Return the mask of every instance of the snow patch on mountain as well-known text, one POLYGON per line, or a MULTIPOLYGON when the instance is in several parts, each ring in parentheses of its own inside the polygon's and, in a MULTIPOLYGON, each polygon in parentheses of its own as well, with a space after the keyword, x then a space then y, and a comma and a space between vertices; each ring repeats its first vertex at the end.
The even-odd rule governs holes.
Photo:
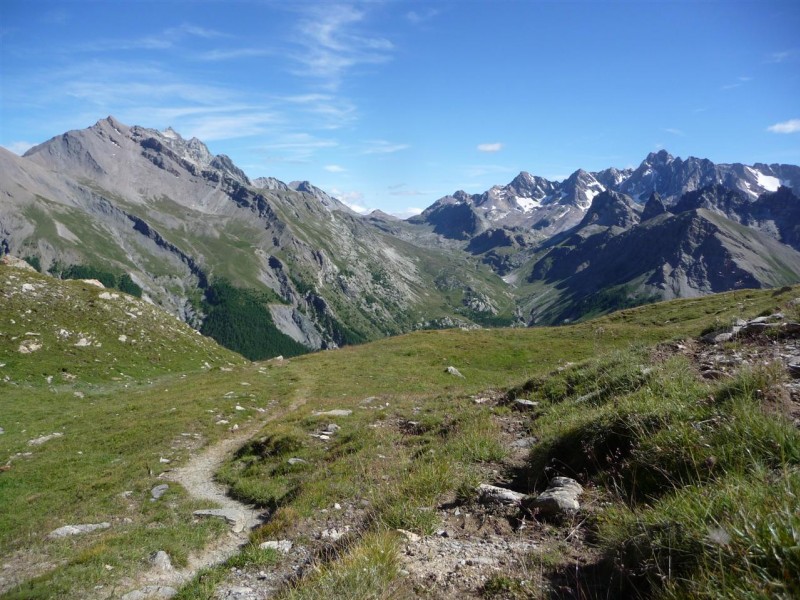
POLYGON ((758 185, 768 191, 773 192, 777 191, 781 184, 780 180, 775 177, 766 175, 759 171, 756 171, 758 185))

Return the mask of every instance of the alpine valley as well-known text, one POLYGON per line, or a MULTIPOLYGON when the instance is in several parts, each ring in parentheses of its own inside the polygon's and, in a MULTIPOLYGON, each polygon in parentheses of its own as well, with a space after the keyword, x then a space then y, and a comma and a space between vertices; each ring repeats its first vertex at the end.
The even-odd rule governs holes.
POLYGON ((698 296, 735 289, 775 287, 800 282, 800 166, 772 164, 716 164, 706 159, 673 157, 665 151, 649 154, 636 169, 578 170, 563 182, 552 181, 523 172, 510 182, 472 196, 460 190, 435 202, 420 215, 404 221, 376 210, 364 217, 310 183, 250 178, 225 155, 212 155, 200 139, 185 139, 171 128, 163 131, 125 125, 109 116, 86 129, 67 132, 30 149, 22 158, 0 147, 0 254, 12 254, 58 276, 108 274, 191 325, 252 359, 361 342, 418 329, 504 325, 560 324, 658 300, 698 296), (248 341, 248 335, 274 340, 268 347, 248 341))

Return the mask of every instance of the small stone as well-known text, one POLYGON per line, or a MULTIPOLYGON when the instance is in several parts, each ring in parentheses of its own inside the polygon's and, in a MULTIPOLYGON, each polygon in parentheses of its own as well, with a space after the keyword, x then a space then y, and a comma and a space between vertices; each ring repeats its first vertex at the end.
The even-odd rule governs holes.
POLYGON ((539 511, 539 513, 546 516, 564 513, 570 513, 575 512, 580 509, 577 497, 582 493, 583 489, 579 483, 573 479, 565 477, 554 477, 550 482, 548 488, 531 502, 531 506, 539 511))
POLYGON ((332 529, 323 530, 320 534, 320 539, 327 539, 332 541, 336 541, 340 539, 350 530, 350 526, 346 525, 343 529, 331 528, 332 529))
POLYGON ((163 496, 166 491, 168 490, 169 486, 168 484, 160 484, 151 489, 151 495, 154 500, 156 500, 163 496))
POLYGON ((331 423, 326 426, 326 430, 332 433, 338 432, 341 428, 340 426, 334 423, 331 423))
POLYGON ((291 549, 293 545, 292 541, 286 540, 275 540, 271 541, 266 541, 259 544, 259 549, 271 549, 275 550, 284 554, 288 553, 291 549))
POLYGON ((458 369, 453 366, 448 366, 445 370, 445 372, 457 377, 464 378, 464 377, 460 372, 458 369))
POLYGON ((334 505, 334 509, 337 510, 341 510, 342 508, 342 507, 339 503, 335 503, 334 505))
POLYGON ((232 530, 236 533, 243 531, 244 525, 242 515, 237 511, 229 509, 205 509, 193 511, 193 515, 196 517, 211 517, 224 519, 228 524, 232 526, 232 530))
POLYGON ((49 533, 47 537, 53 539, 61 538, 88 533, 97 530, 106 529, 110 527, 110 523, 106 522, 93 524, 66 525, 56 529, 49 533))
POLYGON ((235 407, 235 410, 238 411, 244 411, 247 409, 243 407, 242 406, 237 404, 235 407))
POLYGON ((164 550, 158 550, 151 558, 151 562, 158 570, 166 572, 174 570, 169 556, 164 550))
POLYGON ((53 439, 64 436, 62 432, 56 432, 51 434, 39 437, 28 441, 28 446, 37 446, 45 443, 53 439))
POLYGON ((169 464, 171 461, 172 460, 162 457, 160 457, 159 462, 162 464, 169 464))
POLYGON ((396 529, 397 532, 401 534, 406 538, 408 542, 415 543, 420 542, 421 538, 418 534, 402 529, 396 529))
POLYGON ((527 399, 515 399, 514 404, 517 408, 525 409, 536 408, 539 404, 538 402, 527 399))
POLYGON ((344 417, 352 415, 352 410, 344 409, 335 409, 333 410, 318 412, 314 412, 312 416, 333 417, 344 417))
POLYGON ((479 501, 485 504, 499 504, 516 505, 521 504, 526 495, 504 488, 487 484, 482 484, 478 485, 479 501))
POLYGON ((302 459, 303 458, 291 457, 293 458, 289 458, 287 462, 291 465, 306 464, 308 464, 306 460, 302 459))
POLYGON ((537 438, 533 437, 525 437, 516 440, 510 444, 512 448, 525 449, 529 448, 533 446, 538 442, 537 438))

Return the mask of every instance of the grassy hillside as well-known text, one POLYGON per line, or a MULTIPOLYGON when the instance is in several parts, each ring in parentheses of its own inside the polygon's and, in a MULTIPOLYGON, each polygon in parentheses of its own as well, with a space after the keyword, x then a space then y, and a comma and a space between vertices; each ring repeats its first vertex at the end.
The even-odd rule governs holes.
MULTIPOLYGON (((666 583, 668 593, 692 593, 686 574, 703 573, 708 586, 718 585, 718 562, 732 552, 741 567, 739 580, 748 581, 747 567, 766 573, 763 586, 774 585, 774 561, 747 565, 748 536, 760 535, 766 555, 776 548, 762 513, 781 514, 778 508, 796 492, 796 439, 780 417, 763 415, 754 392, 769 385, 769 372, 720 383, 698 380, 683 357, 662 357, 647 348, 659 342, 692 337, 708 328, 784 307, 800 290, 751 291, 644 306, 566 328, 427 331, 281 361, 248 363, 126 295, 104 301, 101 290, 78 282, 61 282, 18 270, 0 269, 0 465, 0 543, 5 563, 38 576, 22 586, 6 588, 6 598, 100 597, 130 588, 129 574, 143 568, 155 550, 166 550, 177 565, 186 563, 189 554, 223 533, 223 526, 214 520, 193 522, 191 511, 198 506, 174 483, 160 502, 150 502, 150 488, 164 481, 158 477, 234 427, 252 428, 253 438, 218 473, 235 495, 270 510, 271 520, 252 535, 253 542, 286 537, 314 549, 317 531, 331 520, 334 502, 346 508, 351 528, 349 536, 329 550, 288 597, 338 597, 426 596, 403 571, 396 527, 428 535, 443 525, 443 502, 469 510, 477 483, 513 481, 524 491, 539 490, 554 459, 588 488, 591 531, 582 538, 582 576, 628 585, 613 560, 622 555, 634 576, 661 590, 673 531, 663 525, 664 519, 693 518, 675 539, 703 564, 684 563, 666 583), (696 554, 708 524, 702 502, 753 508, 754 519, 737 520, 736 509, 713 514, 732 542, 711 548, 724 554, 696 554), (582 457, 588 443, 613 450, 605 432, 630 440, 615 470, 582 457), (110 522, 110 529, 64 540, 48 540, 45 534, 65 524, 110 522), (508 447, 510 432, 530 434, 541 440, 522 461, 508 447), (541 402, 534 412, 516 412, 502 400, 519 395, 541 402), (709 455, 716 456, 720 476, 695 475, 709 455), (341 428, 330 441, 313 437, 332 423, 341 428), (27 340, 42 340, 41 348, 23 355, 18 348, 27 340), (348 417, 314 416, 329 409, 353 410, 348 417), (685 440, 697 451, 696 456, 676 455, 685 440), (28 441, 54 433, 63 434, 37 446, 28 441), (678 475, 665 475, 656 467, 675 464, 678 475), (303 458, 306 462, 287 467, 287 457, 303 458), (753 453, 743 451, 750 439, 758 440, 753 453), (444 372, 452 364, 464 378, 444 372), (589 403, 580 398, 601 389, 589 403), (691 423, 711 423, 698 432, 691 423), (648 485, 637 490, 640 474, 648 485), (648 542, 630 547, 628 539, 648 542)), ((528 580, 504 571, 484 584, 485 594, 544 594, 549 582, 571 570, 571 526, 544 526, 548 533, 530 559, 528 580)), ((208 597, 231 571, 213 568, 180 592, 182 597, 208 597)), ((265 569, 281 559, 251 547, 234 562, 239 569, 265 569)), ((778 548, 792 529, 777 529, 778 548)))

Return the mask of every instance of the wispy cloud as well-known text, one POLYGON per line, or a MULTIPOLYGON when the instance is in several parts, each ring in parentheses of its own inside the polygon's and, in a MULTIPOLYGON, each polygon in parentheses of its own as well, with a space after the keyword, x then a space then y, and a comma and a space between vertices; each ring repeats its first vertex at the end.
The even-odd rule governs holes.
POLYGON ((786 121, 777 123, 768 127, 767 126, 767 131, 774 133, 787 134, 800 132, 800 119, 791 119, 786 121))
POLYGON ((800 49, 791 49, 774 52, 770 54, 766 57, 766 62, 769 63, 776 64, 788 62, 796 60, 800 57, 800 49))
POLYGON ((253 58, 274 55, 275 51, 264 48, 236 48, 232 49, 216 49, 198 53, 195 58, 202 61, 217 61, 236 60, 244 58, 253 58))
POLYGON ((331 191, 331 195, 346 205, 352 210, 359 213, 364 214, 371 212, 371 210, 363 204, 364 195, 358 191, 341 191, 334 188, 331 191))
POLYGON ((488 153, 493 153, 498 152, 503 149, 503 144, 499 142, 495 142, 491 143, 482 143, 477 146, 477 150, 488 153))
POLYGON ((282 162, 306 163, 311 161, 316 151, 332 148, 339 146, 339 141, 332 139, 319 138, 309 133, 286 133, 263 145, 258 149, 267 154, 268 160, 282 162))
POLYGON ((721 86, 721 90, 730 90, 738 88, 751 81, 752 81, 752 77, 742 76, 738 77, 736 82, 721 86))
POLYGON ((392 196, 410 197, 417 196, 425 196, 430 195, 430 192, 419 190, 409 188, 405 183, 393 185, 388 187, 389 191, 388 194, 392 196))
POLYGON ((404 219, 417 215, 423 212, 424 210, 423 208, 415 207, 409 207, 405 209, 400 211, 395 211, 391 213, 394 216, 404 219))
POLYGON ((394 46, 388 39, 371 35, 363 35, 359 33, 356 26, 364 19, 365 13, 351 6, 343 5, 321 5, 309 9, 298 27, 299 41, 302 50, 293 56, 300 66, 293 71, 297 74, 317 78, 331 89, 338 87, 344 74, 353 67, 364 64, 379 64, 389 61, 394 46))
POLYGON ((26 141, 15 141, 3 146, 8 150, 20 156, 36 144, 26 141))
POLYGON ((414 24, 419 24, 430 20, 439 15, 441 11, 433 8, 427 8, 420 10, 414 10, 407 12, 405 16, 408 21, 414 24))
POLYGON ((362 153, 365 154, 389 154, 401 151, 409 148, 409 144, 394 143, 384 140, 373 140, 365 142, 366 146, 362 153))
POLYGON ((279 118, 271 112, 246 112, 240 114, 222 115, 206 114, 187 123, 186 128, 187 135, 207 142, 226 139, 234 139, 253 136, 262 134, 268 130, 268 126, 274 123, 279 118))
POLYGON ((342 173, 346 171, 347 170, 343 167, 339 165, 333 164, 329 164, 331 165, 326 165, 322 168, 326 171, 333 173, 342 173))
POLYGON ((687 134, 682 130, 675 128, 665 128, 664 131, 673 135, 684 137, 687 134))
POLYGON ((186 23, 179 26, 164 29, 156 34, 133 38, 118 38, 100 39, 78 45, 76 49, 86 52, 97 52, 135 50, 166 50, 174 48, 176 44, 187 38, 191 37, 207 39, 229 37, 226 33, 186 23))

